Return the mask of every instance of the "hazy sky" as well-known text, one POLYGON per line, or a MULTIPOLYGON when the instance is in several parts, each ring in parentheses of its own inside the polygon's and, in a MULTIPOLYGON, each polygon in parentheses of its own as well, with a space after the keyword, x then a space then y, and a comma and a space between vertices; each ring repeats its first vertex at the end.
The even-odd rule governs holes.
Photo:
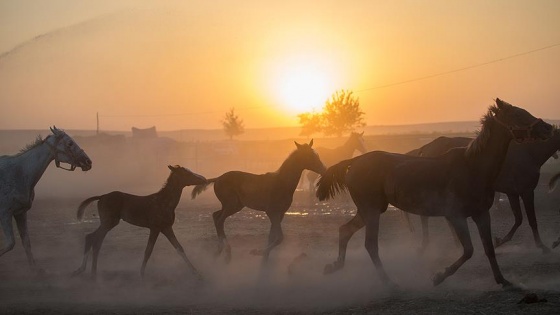
POLYGON ((68 129, 95 129, 97 112, 103 130, 128 130, 131 126, 142 127, 156 126, 161 130, 197 128, 221 128, 220 121, 230 107, 234 107, 248 127, 297 126, 297 113, 320 107, 331 93, 341 88, 356 92, 369 125, 477 120, 496 97, 526 108, 538 117, 560 120, 560 1, 483 0, 469 1, 261 1, 80 1, 66 0, 48 1, 0 0, 0 129, 45 129, 52 125, 68 129), (434 77, 426 77, 501 59, 506 60, 434 77), (509 57, 549 46, 553 47, 514 57, 509 57))

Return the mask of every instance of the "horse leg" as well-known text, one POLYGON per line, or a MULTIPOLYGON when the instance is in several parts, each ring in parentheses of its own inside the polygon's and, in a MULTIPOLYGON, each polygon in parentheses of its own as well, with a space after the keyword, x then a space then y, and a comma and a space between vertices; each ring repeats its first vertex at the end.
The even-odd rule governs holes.
POLYGON ((226 207, 222 202, 222 210, 213 213, 213 218, 219 241, 217 255, 221 253, 224 248, 225 250, 225 262, 228 263, 231 261, 231 248, 227 240, 224 229, 224 224, 227 217, 240 211, 244 205, 238 204, 233 207, 226 207))
POLYGON ((94 240, 95 234, 99 229, 99 228, 93 232, 86 235, 85 239, 84 254, 81 266, 71 274, 73 275, 71 276, 75 276, 85 271, 87 265, 87 261, 91 252, 92 245, 94 240))
POLYGON ((450 223, 453 228, 463 247, 463 253, 460 258, 442 272, 436 273, 433 279, 433 285, 436 286, 443 282, 446 278, 454 274, 466 261, 472 257, 473 253, 473 247, 469 232, 467 223, 466 218, 454 217, 447 217, 448 222, 450 223))
POLYGON ((491 226, 491 221, 489 211, 484 211, 472 217, 477 226, 482 243, 484 247, 485 253, 490 263, 494 276, 496 282, 504 287, 512 286, 512 284, 504 278, 500 270, 496 259, 495 254, 494 248, 492 243, 491 226))
POLYGON ((534 240, 537 247, 541 249, 545 253, 549 253, 550 249, 544 245, 540 237, 537 225, 534 202, 534 191, 530 191, 522 194, 521 196, 527 216, 528 221, 533 233, 534 240))
POLYGON ((324 269, 324 274, 329 274, 339 270, 344 267, 347 248, 348 243, 352 236, 359 230, 364 227, 364 223, 360 215, 357 213, 351 220, 344 224, 339 227, 339 254, 337 259, 334 263, 326 265, 324 269))
MULTIPOLYGON (((14 215, 20 236, 25 250, 29 265, 35 269, 36 265, 31 249, 31 245, 27 225, 27 212, 23 212, 17 215, 14 215)), ((41 272, 40 270, 37 271, 41 272)))
POLYGON ((150 233, 146 249, 145 250, 144 258, 142 263, 141 270, 141 277, 144 278, 144 274, 147 262, 151 255, 155 244, 160 232, 159 231, 159 230, 154 229, 150 229, 150 233))
POLYGON ((271 227, 269 232, 268 243, 267 247, 263 249, 255 249, 251 251, 251 254, 256 255, 263 255, 263 262, 267 261, 271 250, 275 247, 282 243, 284 237, 283 232, 281 226, 281 222, 284 216, 284 213, 279 214, 275 214, 267 213, 268 218, 271 222, 271 227))
POLYGON ((501 238, 495 237, 495 246, 498 247, 511 240, 512 237, 515 233, 518 228, 521 224, 523 219, 522 216, 521 207, 519 197, 519 195, 515 194, 509 194, 508 192, 507 196, 513 213, 515 218, 515 222, 510 230, 507 235, 500 239, 501 238))
POLYGON ((161 231, 165 235, 177 252, 185 262, 193 274, 200 280, 203 279, 201 275, 190 261, 186 255, 183 248, 178 241, 171 226, 169 227, 165 228, 161 231))
POLYGON ((110 224, 112 225, 106 226, 102 222, 102 225, 94 232, 92 245, 93 249, 92 268, 91 267, 92 277, 96 277, 97 271, 97 261, 99 252, 103 241, 106 235, 112 228, 118 224, 118 221, 115 222, 117 223, 113 222, 110 224))
POLYGON ((12 215, 8 212, 10 211, 5 211, 1 217, 0 218, 0 222, 2 226, 2 230, 3 230, 6 242, 6 246, 0 250, 0 256, 1 256, 11 250, 12 250, 15 245, 15 240, 12 223, 12 215))
POLYGON ((215 257, 219 256, 223 250, 224 246, 224 243, 226 239, 224 230, 224 226, 225 218, 221 220, 222 213, 223 215, 223 210, 218 210, 220 211, 213 212, 212 217, 213 217, 213 221, 217 232, 219 242, 218 243, 218 248, 215 254, 215 257))
POLYGON ((378 248, 379 221, 380 217, 380 212, 378 208, 374 207, 368 208, 366 209, 359 207, 358 210, 359 215, 362 216, 364 221, 366 230, 365 243, 365 247, 369 255, 377 270, 379 276, 382 282, 387 285, 395 286, 388 276, 385 271, 382 263, 379 257, 378 248))
POLYGON ((429 227, 429 217, 427 216, 422 216, 421 214, 420 219, 421 217, 422 235, 422 242, 421 247, 418 251, 419 255, 423 255, 430 242, 429 227))

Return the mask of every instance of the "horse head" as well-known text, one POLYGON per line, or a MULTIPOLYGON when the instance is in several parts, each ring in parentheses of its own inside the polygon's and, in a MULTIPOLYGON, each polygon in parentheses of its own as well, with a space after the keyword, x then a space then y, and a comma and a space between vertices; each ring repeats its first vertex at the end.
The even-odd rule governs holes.
POLYGON ((367 152, 366 148, 365 147, 365 143, 363 137, 364 132, 359 133, 355 132, 352 132, 348 141, 348 142, 352 144, 353 147, 361 153, 363 154, 367 152))
POLYGON ((204 184, 207 182, 206 178, 189 170, 189 169, 182 167, 178 165, 173 166, 169 165, 168 167, 171 171, 171 175, 178 179, 178 182, 183 186, 199 185, 204 184))
POLYGON ((313 142, 313 138, 309 144, 301 144, 294 142, 297 148, 297 149, 294 153, 297 157, 304 169, 310 170, 319 174, 323 174, 326 170, 326 168, 320 159, 318 154, 312 148, 313 142))
POLYGON ((491 108, 491 110, 494 114, 494 119, 503 126, 508 129, 513 139, 518 143, 539 140, 547 140, 552 136, 553 130, 553 126, 540 119, 535 117, 525 110, 521 108, 517 107, 497 98, 495 107, 491 108))
POLYGON ((54 156, 56 166, 65 170, 73 171, 76 167, 80 167, 84 171, 90 170, 92 166, 92 162, 83 149, 67 134, 63 130, 57 129, 55 126, 50 128, 53 135, 46 138, 45 141, 49 146, 54 156), (60 165, 61 162, 70 164, 70 168, 65 168, 60 165))

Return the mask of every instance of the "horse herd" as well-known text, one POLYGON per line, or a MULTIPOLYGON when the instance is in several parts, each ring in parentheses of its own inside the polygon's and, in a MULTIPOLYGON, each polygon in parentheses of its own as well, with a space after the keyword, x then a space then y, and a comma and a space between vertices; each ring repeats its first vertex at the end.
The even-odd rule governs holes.
MULTIPOLYGON (((336 150, 313 149, 313 142, 302 144, 296 143, 296 150, 289 155, 277 171, 257 175, 239 171, 226 172, 219 177, 208 179, 181 166, 169 166, 170 174, 162 189, 152 195, 138 196, 117 191, 86 199, 79 205, 77 215, 80 221, 88 204, 97 201, 100 224, 96 230, 86 235, 83 262, 73 275, 85 272, 89 258, 92 253, 91 275, 96 275, 98 254, 106 234, 122 220, 150 230, 141 270, 142 277, 159 233, 167 238, 197 278, 203 278, 187 257, 173 230, 175 211, 184 187, 193 185, 192 199, 212 184, 222 207, 212 215, 219 241, 217 255, 224 253, 226 262, 231 261, 231 249, 224 231, 225 219, 246 207, 265 212, 271 223, 267 247, 251 252, 262 257, 265 263, 272 249, 283 241, 281 222, 292 203, 294 193, 305 169, 319 174, 316 195, 319 200, 329 199, 346 189, 357 208, 356 215, 339 229, 339 252, 337 260, 325 267, 325 273, 332 273, 344 267, 347 245, 354 232, 366 227, 365 246, 381 280, 388 285, 394 285, 384 269, 378 253, 379 217, 390 204, 406 212, 423 216, 424 248, 428 242, 427 216, 441 216, 445 218, 463 248, 463 253, 455 262, 434 276, 432 284, 437 285, 456 272, 474 253, 466 218, 471 217, 476 225, 496 282, 507 288, 513 285, 502 275, 493 249, 510 239, 521 222, 520 197, 523 201, 537 246, 545 252, 549 251, 539 237, 534 209, 533 193, 539 178, 540 166, 560 148, 560 135, 557 129, 523 109, 496 98, 496 104, 491 106, 481 120, 481 128, 475 138, 442 138, 404 155, 380 151, 366 152, 361 134, 353 133, 348 141, 336 150), (489 210, 493 203, 495 191, 506 193, 515 216, 515 225, 503 239, 492 240, 489 210), (355 149, 363 154, 352 158, 355 149)), ((11 217, 15 219, 30 266, 37 269, 31 249, 27 227, 27 212, 33 203, 35 186, 50 163, 54 160, 57 167, 72 171, 79 167, 84 171, 91 169, 92 163, 88 156, 65 131, 52 127, 50 135, 43 139, 39 138, 16 155, 0 157, 0 219, 5 238, 5 246, 0 251, 0 256, 11 250, 15 243, 11 217), (68 163, 70 168, 64 168, 61 163, 68 163)), ((308 175, 309 183, 315 183, 317 175, 308 175)), ((551 187, 560 176, 558 173, 550 181, 551 187)), ((560 244, 560 238, 553 246, 560 244)))

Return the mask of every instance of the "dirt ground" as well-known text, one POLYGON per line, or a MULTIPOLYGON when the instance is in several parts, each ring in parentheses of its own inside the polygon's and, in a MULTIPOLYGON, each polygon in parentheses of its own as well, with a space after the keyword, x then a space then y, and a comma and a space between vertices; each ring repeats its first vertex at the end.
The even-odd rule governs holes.
MULTIPOLYGON (((0 258, 0 314, 13 314, 289 314, 293 313, 350 314, 558 314, 560 307, 560 247, 545 255, 535 248, 526 218, 511 242, 497 249, 497 257, 504 277, 526 289, 505 291, 495 283, 474 225, 469 222, 476 253, 456 274, 437 287, 432 286, 431 277, 454 261, 461 254, 442 218, 431 219, 432 244, 427 252, 420 256, 417 252, 421 239, 419 219, 413 216, 415 231, 409 230, 400 212, 390 208, 381 218, 380 254, 389 275, 400 287, 394 291, 382 285, 363 246, 364 234, 361 230, 350 242, 345 270, 325 277, 322 273, 324 265, 333 261, 337 254, 338 226, 348 220, 355 211, 353 205, 342 198, 334 202, 317 204, 309 201, 305 193, 296 191, 296 200, 283 222, 285 242, 273 252, 267 265, 262 265, 260 257, 249 254, 251 249, 262 247, 266 242, 269 225, 268 219, 260 212, 246 209, 226 220, 226 231, 232 247, 233 261, 226 265, 221 257, 214 257, 217 239, 210 214, 219 207, 211 189, 194 201, 189 199, 190 189, 186 188, 176 213, 175 232, 191 260, 205 277, 203 283, 196 282, 164 236, 159 238, 147 267, 145 280, 141 279, 139 271, 149 231, 123 222, 108 234, 101 250, 98 277, 92 281, 88 272, 73 278, 69 274, 81 264, 84 236, 98 226, 95 206, 88 207, 85 222, 76 222, 76 207, 88 195, 66 198, 38 198, 29 214, 30 234, 35 258, 45 274, 38 275, 30 272, 20 241, 13 250, 0 258), (518 303, 528 292, 548 301, 531 304, 518 303)), ((542 185, 536 192, 537 216, 542 238, 549 246, 560 234, 560 190, 549 194, 542 185)), ((494 235, 503 236, 514 221, 505 199, 500 209, 491 209, 494 235)))

